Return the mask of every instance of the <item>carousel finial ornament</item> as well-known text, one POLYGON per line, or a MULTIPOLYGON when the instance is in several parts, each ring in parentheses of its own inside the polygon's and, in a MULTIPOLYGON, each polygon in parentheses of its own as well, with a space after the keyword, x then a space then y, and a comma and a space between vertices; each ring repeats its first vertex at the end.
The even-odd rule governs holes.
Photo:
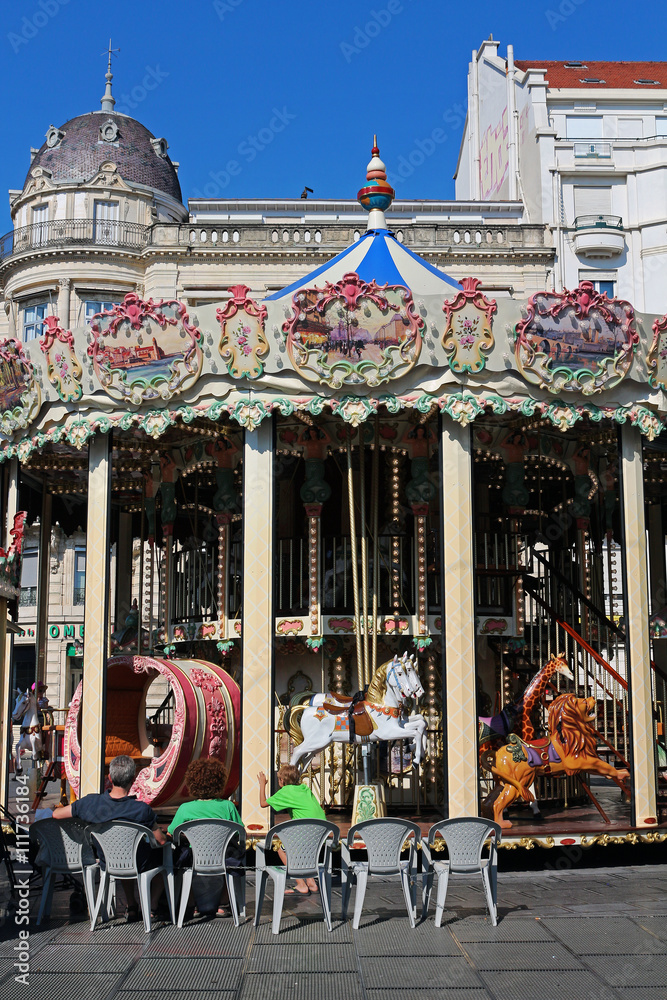
POLYGON ((357 198, 362 207, 369 211, 367 230, 387 230, 387 225, 384 213, 390 206, 395 196, 395 192, 387 180, 385 163, 380 159, 376 136, 374 136, 371 160, 367 168, 367 184, 358 191, 357 198))

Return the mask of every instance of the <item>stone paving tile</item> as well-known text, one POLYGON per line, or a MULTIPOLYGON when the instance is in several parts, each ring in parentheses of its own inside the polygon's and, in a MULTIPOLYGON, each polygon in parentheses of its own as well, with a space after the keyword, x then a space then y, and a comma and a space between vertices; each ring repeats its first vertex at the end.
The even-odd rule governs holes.
POLYGON ((205 957, 200 957, 194 962, 186 958, 158 958, 139 959, 122 985, 125 990, 149 990, 154 996, 159 990, 168 991, 168 996, 180 990, 193 989, 204 991, 236 989, 240 982, 243 963, 241 959, 224 959, 205 957))
POLYGON ((665 954, 665 946, 657 939, 639 927, 629 918, 603 917, 590 917, 584 920, 577 918, 545 918, 544 923, 566 946, 579 955, 626 954, 665 954))
POLYGON ((249 947, 252 934, 252 924, 248 921, 236 928, 231 920, 213 920, 188 923, 182 929, 175 926, 165 926, 157 934, 145 935, 144 956, 155 958, 161 955, 169 957, 195 957, 204 956, 241 958, 245 955, 249 947))
POLYGON ((480 970, 551 970, 555 969, 570 970, 583 969, 583 965, 563 946, 555 942, 536 942, 520 944, 507 941, 495 943, 466 943, 463 948, 474 966, 480 970))
POLYGON ((474 943, 481 942, 538 942, 552 939, 542 921, 534 918, 530 919, 509 915, 500 921, 497 927, 493 927, 490 922, 468 917, 448 925, 450 932, 458 941, 474 943))
POLYGON ((594 972, 612 985, 626 988, 634 986, 639 987, 661 987, 667 997, 667 955, 641 955, 587 956, 585 962, 594 972))
MULTIPOLYGON (((246 975, 237 1000, 276 1000, 342 1000, 364 1000, 364 993, 357 974, 341 973, 336 976, 306 975, 286 975, 276 979, 267 984, 266 976, 256 974, 246 975)), ((182 1000, 175 994, 169 1000, 182 1000)), ((405 1000, 416 1000, 414 996, 405 1000)))
POLYGON ((403 959, 383 957, 379 958, 361 958, 362 976, 366 989, 413 989, 418 999, 418 990, 445 987, 480 987, 480 980, 463 957, 431 957, 423 956, 414 962, 407 962, 403 959))
POLYGON ((370 989, 366 987, 366 994, 367 1000, 491 1000, 491 995, 484 988, 433 988, 414 990, 402 990, 396 989, 384 990, 370 989))
POLYGON ((496 1000, 557 1000, 618 1000, 618 994, 603 983, 590 973, 585 971, 540 971, 538 975, 531 971, 483 972, 479 974, 496 1000))
POLYGON ((375 918, 353 932, 357 954, 361 956, 374 957, 386 956, 391 957, 403 956, 408 959, 414 956, 461 956, 460 950, 445 927, 437 928, 432 920, 421 923, 413 929, 397 920, 375 918))
POLYGON ((103 1000, 110 995, 122 979, 122 975, 82 974, 78 975, 67 972, 60 973, 30 974, 28 987, 11 979, 0 985, 0 1000, 52 1000, 56 998, 69 998, 79 1000, 103 1000))
POLYGON ((334 919, 331 933, 329 932, 323 920, 299 920, 293 916, 283 917, 278 935, 272 935, 270 918, 265 918, 256 930, 255 943, 260 944, 267 944, 280 945, 292 943, 352 943, 352 926, 350 921, 343 923, 334 919))
POLYGON ((95 973, 113 973, 127 971, 141 955, 143 948, 139 945, 110 945, 102 948, 95 945, 61 944, 57 942, 41 949, 37 955, 30 961, 31 973, 50 973, 59 972, 84 973, 94 969, 95 973))
POLYGON ((358 972, 358 959, 353 945, 328 943, 323 945, 310 944, 307 948, 295 943, 278 948, 269 945, 257 945, 252 949, 246 969, 246 973, 263 973, 272 975, 294 973, 314 973, 358 972))

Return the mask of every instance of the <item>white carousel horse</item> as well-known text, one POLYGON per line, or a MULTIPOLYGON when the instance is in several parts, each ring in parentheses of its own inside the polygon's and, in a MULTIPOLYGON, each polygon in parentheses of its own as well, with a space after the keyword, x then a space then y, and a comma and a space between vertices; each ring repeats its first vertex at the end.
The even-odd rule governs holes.
MULTIPOLYGON (((408 697, 419 697, 418 691, 423 689, 415 667, 413 671, 415 680, 411 682, 403 662, 396 657, 375 670, 364 699, 358 703, 365 709, 373 728, 368 737, 355 732, 354 743, 377 742, 392 740, 411 740, 414 744, 414 765, 419 766, 425 745, 426 720, 420 715, 406 716, 402 705, 408 697)), ((350 734, 348 710, 351 700, 332 695, 317 694, 307 698, 304 703, 291 706, 286 724, 293 739, 297 744, 291 756, 291 764, 296 765, 304 758, 302 767, 306 766, 312 757, 333 742, 350 743, 350 734)), ((362 721, 357 717, 359 727, 362 721)))
POLYGON ((24 693, 19 691, 16 703, 11 718, 14 723, 21 723, 20 735, 15 748, 15 774, 22 774, 21 755, 21 750, 31 750, 33 762, 40 758, 43 746, 42 737, 42 729, 39 718, 35 693, 27 689, 24 693))

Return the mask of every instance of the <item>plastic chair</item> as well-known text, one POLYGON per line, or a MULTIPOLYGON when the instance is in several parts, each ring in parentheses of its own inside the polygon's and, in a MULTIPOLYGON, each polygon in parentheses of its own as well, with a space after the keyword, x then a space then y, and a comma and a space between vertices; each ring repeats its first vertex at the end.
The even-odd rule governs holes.
POLYGON ((86 825, 75 818, 60 820, 49 818, 38 821, 31 826, 29 832, 30 839, 38 842, 38 851, 35 861, 36 866, 42 867, 43 884, 41 900, 36 925, 40 925, 43 918, 50 916, 56 876, 61 875, 70 876, 77 874, 82 876, 85 895, 89 913, 93 912, 95 898, 94 883, 97 862, 86 836, 86 825))
POLYGON ((234 822, 220 819, 206 819, 184 822, 173 830, 173 840, 175 844, 180 843, 182 838, 186 839, 192 849, 192 865, 183 872, 182 879, 180 905, 177 925, 182 928, 194 875, 213 876, 225 876, 233 918, 235 926, 239 927, 239 915, 245 919, 245 870, 227 866, 226 853, 232 841, 237 837, 240 846, 245 852, 246 842, 246 832, 243 826, 234 822))
POLYGON ((91 918, 91 931, 95 928, 98 916, 102 915, 103 921, 107 920, 111 911, 110 903, 115 897, 115 884, 117 880, 136 880, 138 884, 141 910, 146 933, 151 931, 151 913, 150 890, 151 882, 156 875, 162 874, 168 899, 171 918, 175 924, 174 879, 171 843, 163 845, 163 864, 143 872, 139 871, 137 864, 137 852, 142 840, 146 840, 153 849, 159 846, 153 834, 147 827, 130 821, 116 820, 100 824, 92 825, 87 828, 88 835, 98 845, 104 857, 104 867, 100 864, 100 883, 91 918))
POLYGON ((356 892, 353 928, 358 930, 369 875, 387 875, 396 874, 400 876, 411 928, 415 928, 416 912, 416 895, 414 887, 414 878, 416 874, 416 849, 421 839, 421 829, 414 823, 396 818, 378 818, 361 822, 351 827, 345 841, 341 843, 342 903, 342 916, 346 918, 352 877, 356 878, 356 892), (351 853, 357 833, 363 839, 368 855, 368 861, 351 861, 351 853), (405 860, 400 860, 404 845, 409 839, 409 857, 405 860))
POLYGON ((268 877, 273 880, 274 886, 272 933, 278 935, 282 911, 287 877, 318 879, 324 918, 328 930, 332 931, 331 912, 331 850, 338 845, 340 831, 336 825, 325 820, 307 819, 298 819, 282 823, 269 830, 264 843, 255 846, 257 878, 254 926, 258 926, 268 877), (274 836, 279 837, 286 855, 286 866, 266 866, 266 853, 271 847, 274 836), (327 840, 332 835, 332 841, 327 840))
POLYGON ((434 874, 438 877, 435 921, 437 927, 441 925, 450 874, 481 874, 488 908, 493 926, 497 926, 497 847, 501 840, 502 832, 500 825, 487 819, 461 817, 434 824, 429 830, 427 840, 422 847, 423 869, 423 903, 422 918, 427 917, 434 874), (431 849, 435 839, 439 834, 445 842, 450 857, 446 860, 434 862, 431 849), (490 850, 488 858, 482 860, 482 853, 485 842, 490 838, 490 850))

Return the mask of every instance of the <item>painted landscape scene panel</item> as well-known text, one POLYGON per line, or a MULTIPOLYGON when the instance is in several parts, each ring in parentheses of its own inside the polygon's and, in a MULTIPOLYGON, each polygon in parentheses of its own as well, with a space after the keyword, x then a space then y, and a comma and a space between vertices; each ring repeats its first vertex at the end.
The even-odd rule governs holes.
POLYGON ((314 311, 309 313, 295 324, 294 336, 306 349, 320 351, 326 364, 332 364, 338 361, 344 361, 352 365, 367 361, 381 365, 385 359, 385 349, 400 346, 410 334, 409 320, 400 312, 389 310, 382 311, 373 303, 364 304, 361 308, 353 310, 334 302, 320 313, 314 311))
POLYGON ((594 309, 586 317, 577 317, 574 308, 568 307, 557 317, 537 315, 525 330, 525 339, 535 352, 545 354, 551 363, 550 367, 558 367, 562 365, 574 370, 584 369, 596 372, 600 363, 619 354, 626 346, 626 336, 620 326, 611 325, 594 309))

